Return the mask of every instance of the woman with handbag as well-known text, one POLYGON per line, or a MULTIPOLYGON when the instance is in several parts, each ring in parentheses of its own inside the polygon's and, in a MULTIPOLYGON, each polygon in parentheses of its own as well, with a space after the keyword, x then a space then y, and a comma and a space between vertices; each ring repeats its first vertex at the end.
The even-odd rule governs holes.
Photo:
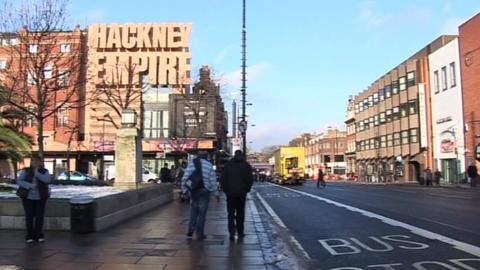
POLYGON ((44 242, 45 238, 42 229, 43 225, 45 208, 46 202, 49 197, 49 188, 48 184, 52 181, 48 170, 44 168, 43 160, 37 155, 31 155, 31 163, 30 167, 23 169, 17 179, 17 183, 19 187, 16 194, 21 198, 25 213, 26 229, 27 227, 26 243, 32 243, 35 241, 44 242))

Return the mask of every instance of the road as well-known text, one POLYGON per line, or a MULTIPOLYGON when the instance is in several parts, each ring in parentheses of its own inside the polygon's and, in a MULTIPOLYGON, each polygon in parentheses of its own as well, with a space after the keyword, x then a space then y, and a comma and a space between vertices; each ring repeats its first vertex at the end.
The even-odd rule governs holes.
POLYGON ((297 255, 303 259, 303 268, 310 269, 350 270, 371 269, 418 269, 422 270, 439 269, 480 269, 480 190, 453 188, 429 187, 410 185, 374 185, 343 183, 329 183, 325 189, 317 189, 312 181, 301 186, 279 186, 268 183, 259 183, 254 186, 254 196, 280 227, 284 227, 293 247, 297 250, 297 255))

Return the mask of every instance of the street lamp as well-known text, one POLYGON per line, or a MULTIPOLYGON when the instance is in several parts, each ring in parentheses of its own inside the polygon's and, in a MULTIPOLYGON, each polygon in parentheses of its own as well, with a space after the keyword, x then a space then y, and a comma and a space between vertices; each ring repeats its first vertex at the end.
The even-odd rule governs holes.
POLYGON ((136 123, 136 114, 135 110, 129 109, 124 109, 122 112, 121 121, 122 127, 134 127, 136 123))

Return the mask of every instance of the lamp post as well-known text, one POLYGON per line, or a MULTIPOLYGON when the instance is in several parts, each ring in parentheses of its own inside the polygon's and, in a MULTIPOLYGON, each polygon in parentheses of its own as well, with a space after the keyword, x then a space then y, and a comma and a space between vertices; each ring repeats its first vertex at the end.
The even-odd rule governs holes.
POLYGON ((102 153, 101 164, 102 180, 106 180, 105 173, 105 126, 106 118, 110 117, 109 113, 107 113, 103 115, 102 135, 102 153))

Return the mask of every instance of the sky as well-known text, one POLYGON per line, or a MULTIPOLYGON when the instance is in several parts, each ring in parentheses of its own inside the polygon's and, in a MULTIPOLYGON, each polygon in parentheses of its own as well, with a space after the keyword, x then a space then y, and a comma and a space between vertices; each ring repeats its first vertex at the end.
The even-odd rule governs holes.
MULTIPOLYGON (((383 75, 442 34, 458 34, 458 26, 480 12, 480 0, 403 0, 399 1, 383 0, 338 0, 334 1, 314 0, 281 1, 275 0, 246 0, 247 40, 247 103, 253 104, 247 107, 248 122, 247 139, 249 149, 258 150, 271 145, 287 144, 296 135, 306 132, 322 132, 328 127, 344 127, 348 97, 359 93, 383 75)), ((83 28, 94 23, 131 23, 168 22, 192 23, 190 42, 192 73, 197 74, 201 65, 209 65, 222 86, 222 96, 230 117, 232 100, 240 100, 241 74, 242 0, 184 0, 180 1, 150 0, 98 0, 94 1, 70 0, 69 11, 72 25, 78 24, 83 28)), ((231 135, 231 119, 229 119, 229 129, 231 135)))

